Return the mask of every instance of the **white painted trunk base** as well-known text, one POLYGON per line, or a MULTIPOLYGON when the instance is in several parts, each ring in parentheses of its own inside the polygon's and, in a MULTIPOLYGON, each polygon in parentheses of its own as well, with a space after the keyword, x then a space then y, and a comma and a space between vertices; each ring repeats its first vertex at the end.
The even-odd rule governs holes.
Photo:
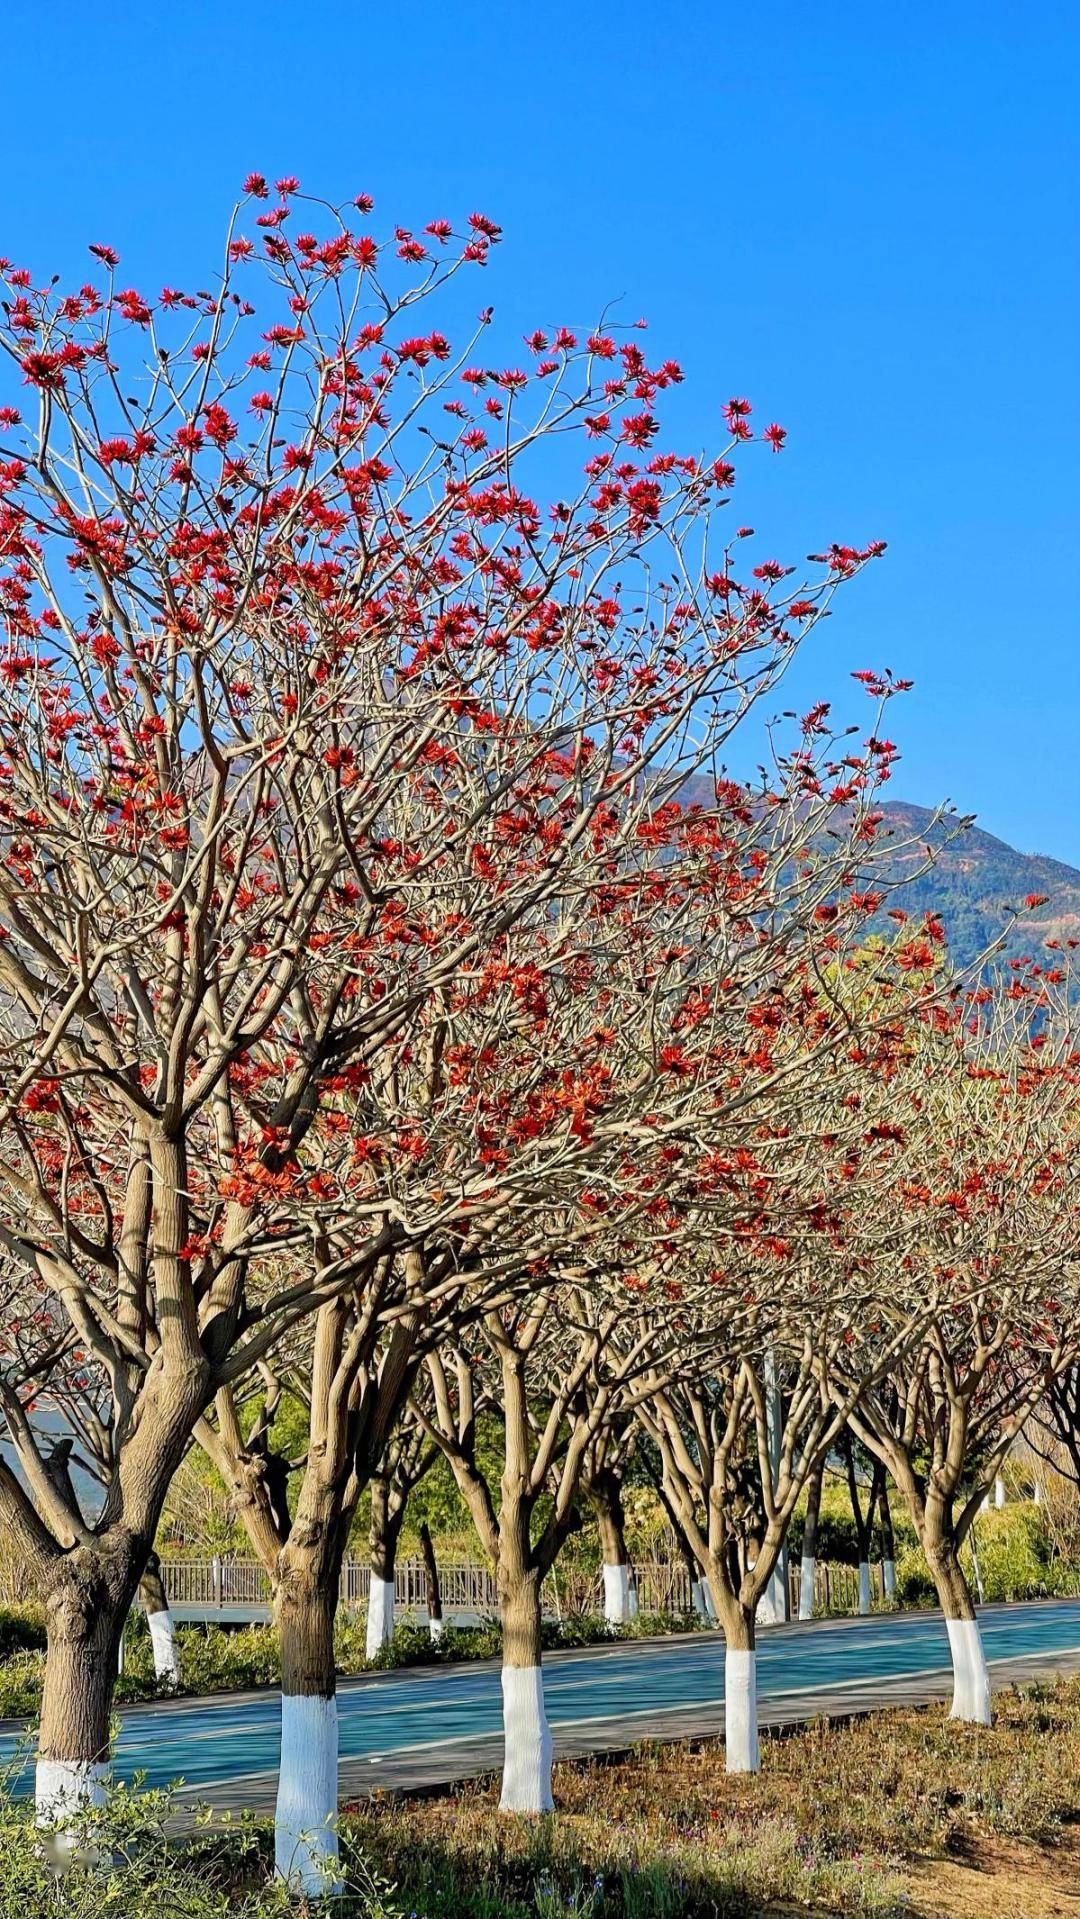
POLYGON ((725 1655, 725 1748, 726 1768, 727 1772, 755 1772, 760 1769, 760 1757, 757 1716, 756 1673, 756 1652, 752 1650, 727 1648, 725 1655))
POLYGON ((701 1576, 692 1584, 692 1606, 701 1618, 713 1624, 716 1620, 716 1612, 707 1579, 701 1576))
POLYGON ((787 1618, 786 1578, 782 1558, 770 1575, 757 1607, 756 1617, 757 1623, 767 1626, 785 1623, 787 1618))
POLYGON ((295 1891, 314 1898, 343 1892, 339 1862, 337 1827, 338 1735, 336 1699, 313 1696, 281 1695, 281 1755, 275 1819, 275 1872, 295 1891))
POLYGON ((147 1622, 150 1634, 155 1674, 159 1681, 176 1688, 181 1682, 181 1671, 179 1653, 170 1611, 163 1610, 147 1614, 147 1622))
POLYGON ((110 1767, 107 1762, 37 1760, 35 1779, 35 1821, 44 1834, 42 1850, 54 1870, 64 1872, 77 1861, 93 1865, 100 1857, 99 1849, 93 1838, 80 1839, 78 1829, 80 1816, 105 1805, 110 1779, 110 1767))
POLYGON ((977 1620, 946 1619, 954 1676, 954 1694, 950 1714, 951 1718, 987 1726, 991 1725, 991 1686, 977 1620))
POLYGON ((502 1672, 504 1743, 504 1760, 500 1811, 541 1815, 553 1810, 551 1781, 553 1744, 545 1708, 541 1667, 520 1668, 503 1665, 502 1672))
POLYGON ((633 1598, 629 1566, 625 1564, 605 1564, 603 1565, 604 1617, 609 1624, 627 1624, 633 1616, 632 1602, 633 1598))
POLYGON ((870 1569, 868 1562, 860 1562, 858 1569, 858 1582, 859 1590, 858 1609, 860 1615, 868 1615, 872 1609, 870 1569))
POLYGON ((895 1563, 893 1559, 887 1558, 882 1561, 885 1598, 889 1601, 894 1601, 897 1593, 895 1563))
POLYGON ((69 1817, 91 1808, 101 1807, 105 1804, 111 1767, 105 1762, 71 1760, 37 1759, 35 1776, 35 1811, 37 1824, 58 1827, 69 1817))
POLYGON ((368 1658, 373 1658, 392 1640, 394 1628, 395 1580, 385 1580, 372 1574, 370 1585, 366 1631, 366 1650, 368 1658))
POLYGON ((1004 1479, 1000 1475, 995 1478, 994 1487, 994 1504, 996 1509, 1002 1509, 1006 1503, 1006 1488, 1004 1479))
POLYGON ((801 1559, 799 1599, 799 1619, 803 1621, 812 1619, 813 1615, 816 1556, 803 1555, 801 1559))
POLYGON ((442 1639, 444 1630, 444 1622, 442 1618, 430 1618, 428 1623, 429 1625, 429 1636, 432 1643, 437 1643, 442 1639))

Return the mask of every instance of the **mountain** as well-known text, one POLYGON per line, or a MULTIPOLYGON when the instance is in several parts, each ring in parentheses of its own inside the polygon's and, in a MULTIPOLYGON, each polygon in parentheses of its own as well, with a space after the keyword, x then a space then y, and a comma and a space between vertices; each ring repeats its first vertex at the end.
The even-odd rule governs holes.
POLYGON ((1035 951, 1048 939, 1080 938, 1080 870, 1043 855, 1022 853, 973 824, 960 827, 955 819, 935 824, 932 811, 903 800, 882 804, 885 819, 880 832, 898 843, 891 870, 895 876, 912 875, 891 903, 913 913, 931 909, 941 916, 955 959, 968 964, 1003 927, 1009 906, 1022 909, 1021 923, 1009 944, 1010 952, 1035 951), (1024 905, 1027 895, 1046 896, 1044 904, 1028 911, 1024 905), (927 845, 937 850, 934 862, 921 872, 927 845))

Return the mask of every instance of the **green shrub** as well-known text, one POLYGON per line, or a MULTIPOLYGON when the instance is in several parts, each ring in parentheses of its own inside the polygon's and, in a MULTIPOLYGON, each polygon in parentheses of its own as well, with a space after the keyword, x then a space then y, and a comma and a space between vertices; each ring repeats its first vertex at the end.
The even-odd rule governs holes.
MULTIPOLYGON (((1077 1591, 1077 1570, 1054 1560, 1043 1514, 1033 1503, 1014 1503, 978 1514, 972 1529, 986 1601, 1009 1601, 1038 1598, 1077 1591)), ((976 1586, 970 1535, 961 1559, 973 1590, 976 1586)))
MULTIPOLYGON (((185 1694, 242 1690, 277 1684, 280 1678, 280 1659, 276 1633, 265 1624, 236 1628, 180 1626, 176 1635, 185 1694)), ((142 1619, 131 1621, 125 1637, 125 1667, 117 1682, 115 1698, 121 1704, 158 1696, 162 1690, 155 1678, 150 1637, 142 1619)))
MULTIPOLYGON (((300 1919, 315 1908, 294 1899, 272 1873, 268 1833, 248 1817, 209 1825, 208 1815, 199 1816, 195 1831, 179 1839, 169 1829, 175 1810, 170 1794, 117 1787, 103 1809, 85 1815, 64 1834, 75 1856, 61 1874, 50 1864, 48 1843, 42 1846, 28 1801, 12 1798, 7 1780, 0 1782, 0 1919, 227 1919, 300 1919)), ((333 1908, 341 1919, 399 1919, 400 1912, 385 1886, 371 1874, 356 1846, 343 1845, 350 1890, 333 1908)))
POLYGON ((0 1661, 6 1661, 15 1653, 44 1649, 46 1642, 44 1615, 40 1607, 30 1604, 12 1604, 0 1607, 0 1661))
POLYGON ((0 1718, 31 1716, 39 1711, 46 1659, 43 1652, 31 1651, 18 1653, 0 1663, 0 1718))
POLYGON ((937 1603, 936 1588, 922 1553, 916 1546, 905 1548, 896 1564, 897 1600, 902 1607, 921 1607, 932 1606, 937 1603))

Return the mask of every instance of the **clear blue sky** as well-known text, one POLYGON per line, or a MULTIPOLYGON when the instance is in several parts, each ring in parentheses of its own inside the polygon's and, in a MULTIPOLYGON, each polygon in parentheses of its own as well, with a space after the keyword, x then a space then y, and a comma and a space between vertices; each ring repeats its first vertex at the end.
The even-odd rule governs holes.
POLYGON ((248 168, 299 174, 305 187, 338 199, 367 188, 388 223, 487 210, 507 232, 484 286, 509 337, 549 320, 591 321, 613 295, 626 319, 649 315, 653 348, 681 358, 689 378, 676 397, 682 438, 713 441, 722 399, 741 392, 791 433, 785 456, 749 459, 743 506, 778 557, 798 557, 829 539, 888 538, 890 554, 844 596, 797 670, 792 697, 851 699, 849 669, 884 662, 917 682, 891 721, 905 754, 892 791, 929 804, 946 795, 1012 843, 1080 863, 1080 486, 1080 257, 1078 251, 1080 9, 1073 0, 910 0, 903 6, 818 0, 633 0, 593 7, 425 0, 371 7, 342 0, 80 4, 56 0, 48 8, 11 8, 4 22, 5 175, 0 194, 0 249, 41 271, 81 272, 87 240, 111 240, 135 282, 194 281, 208 273, 231 198, 248 168))

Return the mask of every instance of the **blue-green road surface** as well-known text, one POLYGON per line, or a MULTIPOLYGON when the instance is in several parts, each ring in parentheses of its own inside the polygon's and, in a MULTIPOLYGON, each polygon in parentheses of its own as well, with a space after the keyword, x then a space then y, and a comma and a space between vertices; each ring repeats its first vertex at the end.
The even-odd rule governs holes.
MULTIPOLYGON (((495 1662, 370 1674, 342 1682, 338 1692, 343 1798, 377 1787, 425 1786, 449 1781, 496 1766, 501 1759, 499 1671, 495 1662)), ((712 1632, 551 1654, 544 1658, 544 1688, 558 1755, 625 1747, 639 1740, 720 1734, 723 1726, 723 1641, 712 1632)), ((787 1725, 816 1716, 947 1696, 950 1687, 947 1637, 939 1613, 910 1613, 809 1623, 764 1631, 759 1635, 758 1688, 762 1722, 787 1725)), ((182 1780, 189 1792, 220 1808, 272 1804, 280 1738, 277 1694, 268 1691, 124 1708, 115 1761, 122 1778, 141 1773, 152 1787, 182 1780)), ((1080 1669, 1080 1601, 988 1607, 979 1615, 994 1683, 1080 1669)), ((9 1722, 0 1733, 0 1756, 11 1758, 19 1733, 9 1722)))

